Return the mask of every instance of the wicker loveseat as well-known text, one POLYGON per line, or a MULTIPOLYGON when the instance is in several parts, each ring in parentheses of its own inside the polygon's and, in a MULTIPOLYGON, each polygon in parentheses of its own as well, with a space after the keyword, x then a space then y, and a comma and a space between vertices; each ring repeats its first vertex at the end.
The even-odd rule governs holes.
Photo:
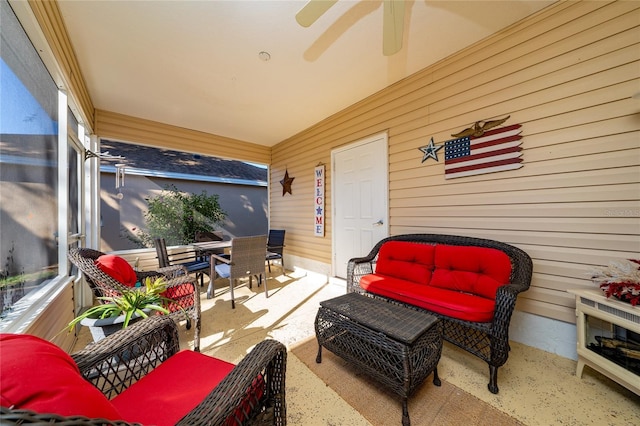
POLYGON ((407 306, 414 309, 427 311, 443 320, 443 338, 477 356, 488 363, 490 372, 489 389, 492 393, 498 393, 497 369, 507 361, 509 352, 509 324, 516 302, 517 295, 529 288, 532 274, 532 261, 524 251, 508 244, 492 240, 459 236, 432 234, 394 235, 378 242, 366 257, 352 258, 348 263, 347 278, 347 292, 357 292, 407 306))
POLYGON ((2 381, 0 424, 124 425, 132 424, 177 425, 237 425, 241 424, 286 425, 285 382, 287 348, 275 340, 263 340, 236 365, 190 350, 180 351, 176 324, 167 316, 154 316, 136 323, 105 338, 70 356, 53 344, 33 336, 8 334, 0 335, 0 370, 2 381))

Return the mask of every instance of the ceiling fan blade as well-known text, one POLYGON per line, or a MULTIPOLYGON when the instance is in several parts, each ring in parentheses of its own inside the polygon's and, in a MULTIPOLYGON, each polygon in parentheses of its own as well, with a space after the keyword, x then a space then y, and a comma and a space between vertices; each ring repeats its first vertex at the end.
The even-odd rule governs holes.
POLYGON ((321 16, 332 6, 338 1, 336 0, 310 0, 296 15, 296 20, 300 25, 304 27, 308 27, 312 24, 321 16))
POLYGON ((384 0, 383 21, 383 54, 386 56, 390 56, 400 51, 402 47, 405 9, 404 1, 398 0, 384 0))

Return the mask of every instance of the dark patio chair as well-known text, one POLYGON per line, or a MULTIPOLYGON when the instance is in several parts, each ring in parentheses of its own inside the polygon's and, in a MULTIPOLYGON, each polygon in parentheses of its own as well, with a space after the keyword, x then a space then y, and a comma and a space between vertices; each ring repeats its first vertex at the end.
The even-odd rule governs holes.
MULTIPOLYGON (((229 279, 232 308, 235 308, 234 287, 236 280, 249 277, 249 287, 252 288, 252 279, 255 275, 259 287, 266 275, 265 261, 267 237, 265 234, 259 236, 239 237, 231 239, 231 254, 230 258, 223 257, 213 254, 211 256, 211 261, 214 262, 214 276, 211 278, 207 294, 208 299, 214 297, 214 281, 216 275, 229 279)), ((265 294, 268 298, 268 292, 266 280, 265 280, 265 294)))
POLYGON ((284 273, 284 264, 283 255, 285 235, 285 230, 277 230, 273 229, 269 231, 267 246, 267 252, 266 259, 268 266, 269 272, 271 272, 271 261, 275 260, 279 260, 282 270, 283 275, 284 273))
POLYGON ((191 250, 187 250, 169 255, 167 250, 166 243, 164 238, 156 238, 154 241, 159 264, 161 268, 173 266, 179 266, 183 268, 186 274, 194 273, 197 280, 199 277, 201 286, 204 284, 204 275, 210 273, 210 263, 208 258, 201 256, 195 251, 191 250))
MULTIPOLYGON (((148 277, 164 277, 167 281, 167 290, 163 295, 174 302, 167 307, 170 312, 169 316, 177 322, 187 319, 186 327, 190 330, 192 320, 195 324, 194 335, 194 350, 199 352, 201 321, 200 295, 195 280, 187 274, 176 275, 177 267, 167 267, 152 271, 143 272, 135 271, 135 279, 140 282, 148 277)), ((85 248, 74 248, 69 251, 68 258, 83 274, 88 284, 96 297, 109 297, 121 295, 123 291, 129 287, 103 271, 96 263, 100 257, 107 254, 96 250, 85 248)))

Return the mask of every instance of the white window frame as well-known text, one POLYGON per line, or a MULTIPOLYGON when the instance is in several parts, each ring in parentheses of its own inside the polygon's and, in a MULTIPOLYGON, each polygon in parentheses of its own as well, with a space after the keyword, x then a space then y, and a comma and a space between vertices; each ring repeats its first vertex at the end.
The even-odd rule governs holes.
MULTIPOLYGON (((58 275, 39 289, 29 294, 14 305, 14 309, 0 324, 0 333, 23 333, 28 330, 50 303, 74 281, 81 282, 79 274, 74 277, 69 276, 70 267, 67 258, 69 244, 77 242, 83 246, 88 243, 96 248, 100 240, 99 215, 99 162, 95 160, 89 162, 89 166, 85 166, 86 150, 90 149, 94 152, 100 152, 96 136, 88 136, 89 130, 79 117, 78 108, 66 91, 62 72, 40 28, 28 2, 9 0, 11 6, 59 89, 58 94, 58 186, 57 190, 58 208, 58 275), (70 145, 79 152, 78 172, 79 206, 78 217, 80 232, 72 235, 69 233, 68 218, 69 200, 68 186, 69 182, 67 173, 68 163, 68 149, 70 145), (77 141, 69 137, 67 115, 70 108, 78 120, 77 141)), ((83 300, 88 298, 89 302, 83 305, 91 304, 91 293, 85 285, 78 285, 75 295, 76 307, 83 304, 83 300)))

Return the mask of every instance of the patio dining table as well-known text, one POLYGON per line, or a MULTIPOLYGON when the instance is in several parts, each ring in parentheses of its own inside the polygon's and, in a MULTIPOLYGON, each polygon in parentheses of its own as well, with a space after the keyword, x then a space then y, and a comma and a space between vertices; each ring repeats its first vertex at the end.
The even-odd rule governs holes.
POLYGON ((216 250, 223 249, 231 247, 231 240, 226 241, 217 241, 195 242, 189 245, 195 249, 199 253, 206 254, 211 251, 216 250))

